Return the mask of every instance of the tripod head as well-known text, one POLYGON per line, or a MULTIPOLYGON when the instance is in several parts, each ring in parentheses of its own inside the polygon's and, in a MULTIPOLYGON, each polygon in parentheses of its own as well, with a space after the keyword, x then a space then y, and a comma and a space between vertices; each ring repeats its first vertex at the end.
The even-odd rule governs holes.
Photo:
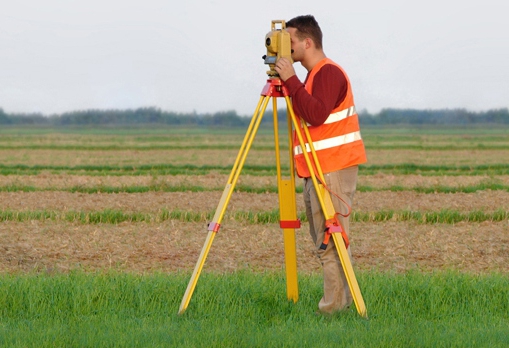
POLYGON ((265 45, 267 49, 267 54, 262 57, 264 59, 264 63, 269 65, 270 69, 267 72, 268 76, 272 78, 278 78, 279 76, 274 68, 276 63, 279 58, 284 57, 288 59, 293 63, 291 56, 291 40, 289 32, 286 29, 286 24, 284 20, 272 20, 271 31, 266 34, 265 39, 265 45))

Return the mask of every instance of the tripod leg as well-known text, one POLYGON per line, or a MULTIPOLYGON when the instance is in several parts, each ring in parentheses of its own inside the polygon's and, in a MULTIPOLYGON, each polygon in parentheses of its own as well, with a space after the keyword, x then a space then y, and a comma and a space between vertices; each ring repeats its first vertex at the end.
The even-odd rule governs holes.
POLYGON ((358 312, 362 317, 367 318, 367 312, 365 304, 354 272, 350 258, 343 239, 336 233, 331 233, 338 252, 340 259, 351 293, 358 312))
MULTIPOLYGON (((294 113, 292 108, 289 108, 290 115, 300 144, 303 150, 303 154, 308 168, 311 174, 311 178, 319 201, 326 220, 334 219, 335 211, 330 194, 323 185, 318 183, 315 172, 318 172, 321 182, 324 182, 323 174, 321 170, 320 165, 312 144, 312 140, 306 125, 303 124, 304 131, 314 162, 314 167, 306 150, 306 143, 300 131, 301 128, 294 113)), ((367 312, 363 298, 352 266, 350 257, 347 250, 343 238, 338 238, 337 233, 332 233, 333 240, 336 246, 343 269, 358 313, 363 317, 367 318, 367 312)), ((287 104, 291 105, 288 97, 286 95, 287 104)))
POLYGON ((285 257, 285 263, 287 287, 287 298, 297 303, 298 297, 297 261, 296 258, 296 247, 295 228, 299 228, 300 224, 296 217, 295 188, 290 180, 280 180, 278 184, 278 189, 280 193, 280 223, 283 230, 285 257))
MULTIPOLYGON (((338 233, 331 233, 333 240, 335 244, 348 285, 358 312, 362 317, 367 318, 367 310, 355 275, 349 254, 343 239, 338 233)), ((324 200, 325 206, 325 212, 326 219, 331 218, 334 214, 335 209, 334 208, 330 194, 322 184, 318 184, 321 194, 324 200)))
MULTIPOLYGON (((285 257, 285 263, 287 290, 287 298, 297 303, 298 297, 298 289, 297 268, 296 249, 295 228, 300 227, 300 222, 297 218, 296 200, 295 193, 295 184, 293 172, 293 161, 290 167, 291 180, 282 179, 280 154, 279 151, 278 122, 277 115, 277 105, 276 98, 273 98, 273 106, 274 132, 276 159, 279 198, 280 216, 280 225, 283 230, 285 257)), ((291 142, 291 137, 288 138, 291 142)))
MULTIPOLYGON (((199 277, 215 236, 219 227, 219 225, 215 223, 211 223, 209 226, 209 231, 204 245, 202 248, 200 255, 193 272, 180 306, 179 310, 179 314, 182 314, 186 309, 190 301, 193 292, 195 288, 199 277)), ((213 221, 219 221, 220 219, 219 215, 221 212, 220 208, 227 204, 228 197, 230 193, 231 184, 227 184, 224 190, 214 217, 213 221)))
POLYGON ((268 96, 262 96, 259 101, 249 126, 226 185, 212 221, 209 225, 209 232, 193 272, 180 306, 178 314, 181 314, 185 311, 189 303, 197 283, 199 277, 215 236, 219 229, 223 217, 237 181, 261 121, 269 100, 268 96))

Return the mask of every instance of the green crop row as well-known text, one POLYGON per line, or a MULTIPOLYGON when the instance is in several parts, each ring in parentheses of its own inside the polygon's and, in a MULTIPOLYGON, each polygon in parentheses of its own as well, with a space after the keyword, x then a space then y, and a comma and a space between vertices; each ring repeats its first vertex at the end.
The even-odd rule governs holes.
MULTIPOLYGON (((105 223, 114 224, 125 222, 137 223, 142 222, 160 222, 168 220, 175 220, 187 222, 210 222, 215 212, 205 212, 174 210, 163 209, 158 213, 125 212, 117 210, 87 211, 53 211, 49 210, 35 211, 22 211, 0 210, 0 221, 13 221, 22 222, 34 220, 42 221, 47 220, 87 224, 105 223)), ((466 212, 444 209, 446 210, 424 212, 403 210, 399 211, 388 210, 373 212, 362 212, 352 211, 351 220, 360 222, 413 221, 420 223, 437 223, 452 224, 460 222, 479 222, 490 221, 494 222, 505 221, 509 219, 509 212, 500 209, 493 212, 486 212, 478 210, 466 212)), ((241 222, 246 222, 252 224, 279 223, 279 210, 273 210, 264 212, 238 211, 226 213, 224 218, 241 222)), ((298 217, 302 221, 307 221, 305 214, 301 212, 298 217)))
MULTIPOLYGON (((165 144, 112 144, 94 145, 72 144, 40 144, 36 143, 30 144, 25 143, 16 145, 5 145, 0 143, 0 151, 5 150, 49 150, 82 151, 139 151, 172 150, 176 151, 185 150, 235 150, 240 148, 241 142, 237 144, 224 144, 220 143, 206 144, 175 144, 171 143, 165 144)), ((442 144, 438 145, 434 144, 397 144, 393 143, 387 144, 372 144, 368 141, 365 146, 368 150, 374 149, 379 150, 409 150, 432 151, 456 151, 468 149, 474 150, 509 150, 509 145, 505 144, 486 144, 482 142, 474 143, 471 142, 458 144, 442 144)), ((253 142, 252 150, 274 150, 274 145, 259 145, 253 142)), ((279 150, 288 150, 288 145, 280 145, 279 150)))
MULTIPOLYGON (((28 192, 55 191, 92 194, 97 193, 134 193, 157 192, 191 192, 222 191, 225 186, 207 186, 183 184, 175 185, 170 185, 164 184, 142 186, 136 185, 129 186, 125 185, 121 186, 112 186, 104 185, 88 187, 83 186, 59 187, 44 187, 44 188, 26 185, 13 184, 13 185, 0 186, 0 192, 28 192)), ((383 187, 376 187, 361 185, 357 187, 357 192, 370 192, 389 191, 393 192, 410 191, 427 194, 434 193, 471 193, 488 190, 497 191, 509 191, 509 186, 492 182, 490 183, 481 183, 473 185, 460 186, 456 187, 440 185, 427 186, 406 187, 398 185, 383 187)), ((255 187, 250 185, 240 184, 235 186, 235 192, 258 193, 278 193, 278 188, 274 185, 267 185, 259 187, 255 187)), ((296 193, 302 193, 302 185, 296 185, 296 193)))
MULTIPOLYGON (((232 171, 232 166, 208 165, 199 166, 190 164, 179 165, 165 164, 128 165, 124 166, 94 165, 61 166, 53 165, 35 165, 31 166, 19 164, 17 165, 8 165, 0 164, 0 175, 35 175, 44 172, 48 172, 56 174, 67 173, 65 174, 108 175, 177 175, 181 174, 190 175, 201 175, 213 172, 228 174, 232 171)), ((371 165, 362 165, 360 168, 360 174, 365 175, 371 175, 379 173, 389 173, 397 175, 408 175, 412 174, 429 175, 509 175, 509 164, 505 163, 478 165, 419 165, 407 163, 405 164, 371 165)), ((246 174, 257 175, 276 175, 276 167, 272 165, 246 165, 242 166, 242 172, 246 174)), ((288 171, 288 166, 282 166, 282 170, 288 171)))

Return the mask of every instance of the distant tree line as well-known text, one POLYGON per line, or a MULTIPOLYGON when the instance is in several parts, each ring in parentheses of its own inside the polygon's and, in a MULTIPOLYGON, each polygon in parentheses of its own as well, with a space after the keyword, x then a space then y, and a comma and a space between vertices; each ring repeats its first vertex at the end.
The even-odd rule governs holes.
POLYGON ((403 109, 382 109, 379 113, 372 115, 367 112, 361 112, 359 117, 361 124, 381 125, 423 125, 427 124, 436 125, 464 125, 487 124, 509 124, 509 110, 506 108, 498 109, 494 109, 482 112, 472 112, 465 109, 451 109, 429 110, 403 109))
MULTIPOLYGON (((185 113, 169 112, 153 107, 122 110, 102 110, 94 109, 68 112, 60 114, 46 115, 38 113, 22 114, 24 113, 10 114, 5 112, 0 107, 0 125, 31 125, 54 126, 108 126, 164 125, 183 126, 214 127, 246 127, 249 123, 252 116, 242 116, 233 111, 216 112, 211 114, 185 113)), ((461 109, 426 110, 408 109, 396 109, 388 108, 374 114, 364 111, 359 112, 360 125, 464 125, 487 124, 509 124, 509 112, 507 108, 489 110, 484 112, 474 112, 461 109)), ((263 118, 262 124, 273 123, 272 110, 268 110, 263 118)), ((278 110, 278 120, 286 123, 286 109, 278 110)))

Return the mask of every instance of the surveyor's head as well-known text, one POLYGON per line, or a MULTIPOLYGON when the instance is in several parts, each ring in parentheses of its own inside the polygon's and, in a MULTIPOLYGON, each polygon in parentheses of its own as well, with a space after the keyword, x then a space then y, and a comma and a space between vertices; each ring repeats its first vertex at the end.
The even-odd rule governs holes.
POLYGON ((292 34, 301 41, 310 38, 314 43, 316 49, 322 49, 322 39, 323 35, 320 27, 314 16, 310 15, 304 15, 300 16, 297 16, 286 22, 286 27, 288 31, 292 34), (293 30, 288 28, 295 28, 293 30))

